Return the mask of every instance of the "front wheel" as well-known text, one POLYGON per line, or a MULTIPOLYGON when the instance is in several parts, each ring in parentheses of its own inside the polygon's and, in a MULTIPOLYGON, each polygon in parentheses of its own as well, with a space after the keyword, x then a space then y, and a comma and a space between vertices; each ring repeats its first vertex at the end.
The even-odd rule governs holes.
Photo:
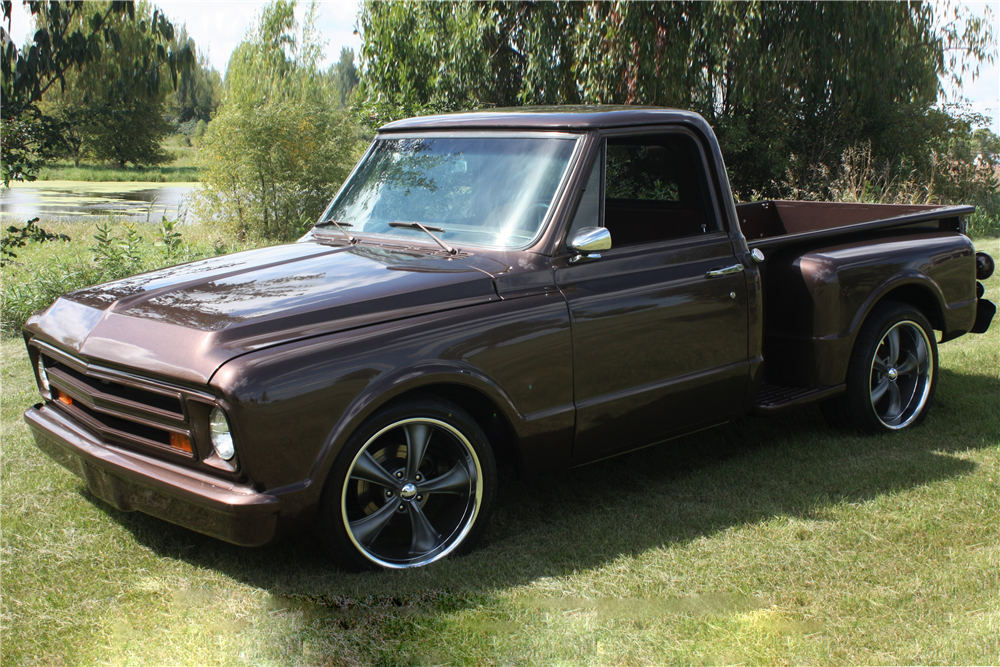
POLYGON ((403 403, 376 414, 355 433, 337 459, 326 486, 317 526, 319 539, 329 557, 351 570, 378 568, 393 569, 419 567, 472 548, 485 529, 495 501, 496 477, 494 458, 482 429, 467 413, 451 403, 431 397, 403 403))
POLYGON ((938 354, 932 326, 919 310, 905 304, 887 303, 877 307, 865 323, 856 341, 849 365, 845 394, 823 405, 824 413, 833 424, 868 432, 897 431, 920 423, 927 414, 935 390, 938 366, 938 354))

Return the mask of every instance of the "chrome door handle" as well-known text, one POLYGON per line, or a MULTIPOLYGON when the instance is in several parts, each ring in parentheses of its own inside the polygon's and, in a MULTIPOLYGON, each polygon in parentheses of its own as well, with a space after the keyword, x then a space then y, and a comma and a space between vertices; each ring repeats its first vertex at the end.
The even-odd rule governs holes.
POLYGON ((712 270, 707 272, 707 277, 715 277, 735 274, 744 271, 744 268, 743 264, 737 264, 728 267, 712 270))

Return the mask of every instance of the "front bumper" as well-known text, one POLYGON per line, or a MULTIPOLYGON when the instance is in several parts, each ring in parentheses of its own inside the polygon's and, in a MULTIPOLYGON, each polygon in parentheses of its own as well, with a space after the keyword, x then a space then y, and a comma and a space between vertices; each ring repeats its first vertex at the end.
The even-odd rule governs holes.
POLYGON ((237 545, 258 546, 271 542, 276 536, 281 504, 278 497, 257 492, 250 487, 223 480, 107 444, 51 407, 39 404, 29 409, 24 416, 39 448, 50 457, 86 481, 90 492, 122 511, 138 511, 237 545))

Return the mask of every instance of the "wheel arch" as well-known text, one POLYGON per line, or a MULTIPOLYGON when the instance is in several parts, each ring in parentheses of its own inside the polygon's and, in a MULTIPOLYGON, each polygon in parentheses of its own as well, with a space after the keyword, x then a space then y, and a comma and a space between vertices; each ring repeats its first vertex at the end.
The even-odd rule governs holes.
POLYGON ((440 380, 432 383, 418 386, 394 397, 378 406, 378 411, 415 398, 431 396, 446 400, 465 410, 477 423, 486 435, 498 463, 512 465, 519 470, 521 462, 517 435, 504 411, 497 402, 485 392, 472 385, 440 380))
POLYGON ((888 281, 879 289, 874 291, 863 308, 859 310, 851 326, 852 347, 861 328, 876 308, 887 302, 896 302, 911 306, 923 313, 934 329, 947 332, 947 323, 945 317, 944 296, 936 284, 924 275, 901 277, 888 281))
POLYGON ((512 463, 521 471, 520 440, 513 421, 521 416, 503 390, 477 370, 462 365, 442 363, 418 369, 400 369, 355 398, 334 426, 317 460, 311 477, 319 492, 324 487, 334 462, 354 432, 379 411, 412 398, 431 395, 454 403, 470 414, 483 430, 498 462, 512 463))
POLYGON ((888 290, 881 294, 868 310, 865 319, 876 306, 886 302, 897 302, 912 306, 924 314, 935 330, 944 331, 946 328, 943 305, 943 297, 940 292, 931 288, 929 282, 914 282, 891 285, 888 290))

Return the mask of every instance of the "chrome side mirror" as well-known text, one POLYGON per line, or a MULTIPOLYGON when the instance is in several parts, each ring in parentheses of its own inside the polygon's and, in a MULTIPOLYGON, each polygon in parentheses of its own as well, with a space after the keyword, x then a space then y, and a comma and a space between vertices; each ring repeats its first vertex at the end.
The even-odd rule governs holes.
POLYGON ((601 258, 599 252, 611 249, 612 241, 610 231, 603 227, 584 227, 577 231, 567 244, 568 248, 578 254, 569 261, 575 262, 584 258, 593 259, 601 258))

